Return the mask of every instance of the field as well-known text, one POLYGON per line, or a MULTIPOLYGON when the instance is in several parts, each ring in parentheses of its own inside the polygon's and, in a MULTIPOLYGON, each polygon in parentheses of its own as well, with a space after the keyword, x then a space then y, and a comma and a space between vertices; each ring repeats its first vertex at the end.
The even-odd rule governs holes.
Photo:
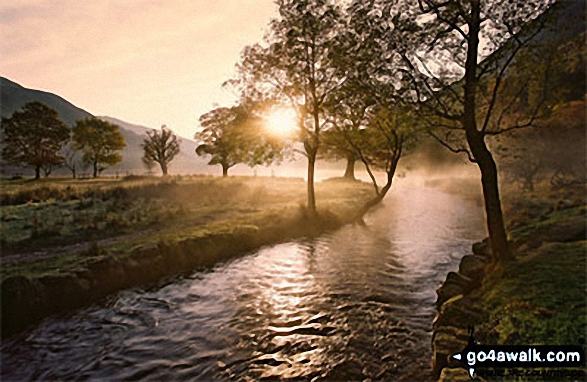
MULTIPOLYGON (((305 213, 306 185, 302 179, 229 177, 219 178, 193 176, 162 178, 132 177, 120 179, 78 180, 62 179, 37 181, 25 180, 3 181, 0 194, 2 262, 1 279, 14 275, 34 276, 46 273, 61 273, 81 266, 93 257, 114 253, 118 256, 131 255, 135 249, 159 243, 173 243, 188 238, 264 229, 305 213)), ((316 185, 318 213, 345 219, 355 212, 371 195, 372 191, 369 185, 359 182, 325 181, 316 185)))

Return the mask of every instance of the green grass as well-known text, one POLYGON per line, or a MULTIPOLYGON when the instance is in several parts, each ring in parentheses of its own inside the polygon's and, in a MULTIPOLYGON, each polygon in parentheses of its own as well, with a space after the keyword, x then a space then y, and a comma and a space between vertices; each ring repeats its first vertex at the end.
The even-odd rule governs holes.
POLYGON ((477 331, 484 337, 477 339, 486 343, 515 345, 542 344, 560 345, 584 343, 587 332, 587 302, 586 298, 587 278, 587 243, 584 236, 586 210, 582 194, 561 195, 553 192, 543 191, 529 200, 527 196, 510 202, 509 208, 512 241, 516 244, 517 260, 502 265, 490 275, 479 292, 481 307, 490 313, 490 320, 477 331))
MULTIPOLYGON (((302 179, 237 177, 217 178, 192 176, 188 177, 111 179, 84 181, 64 179, 34 182, 30 181, 3 181, 0 193, 0 237, 2 241, 2 255, 8 258, 39 251, 48 256, 61 255, 30 262, 10 262, 3 264, 0 273, 2 279, 11 275, 37 276, 47 274, 64 273, 84 268, 84 264, 98 256, 131 256, 138 249, 157 245, 162 242, 173 243, 188 239, 218 235, 230 235, 274 227, 303 214, 306 200, 306 184, 302 179), (97 245, 100 251, 76 250, 78 244, 87 247, 91 243, 97 245)), ((330 182, 316 185, 317 208, 323 214, 333 214, 344 220, 355 213, 372 194, 370 185, 359 182, 330 182)))
POLYGON ((587 327, 587 313, 585 296, 586 278, 586 261, 587 241, 565 243, 547 243, 538 248, 532 256, 514 263, 506 264, 497 277, 485 286, 485 294, 482 299, 483 306, 490 314, 489 324, 485 329, 489 336, 485 342, 500 344, 577 344, 580 339, 585 339, 585 331, 587 327))

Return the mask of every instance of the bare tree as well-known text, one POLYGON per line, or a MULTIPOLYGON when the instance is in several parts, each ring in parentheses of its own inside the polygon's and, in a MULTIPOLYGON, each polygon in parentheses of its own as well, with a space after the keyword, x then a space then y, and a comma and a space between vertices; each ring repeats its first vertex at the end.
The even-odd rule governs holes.
POLYGON ((158 163, 161 168, 163 176, 167 176, 169 164, 180 151, 180 141, 175 134, 164 125, 162 125, 160 132, 154 130, 147 132, 147 136, 141 145, 144 151, 143 160, 145 164, 154 162, 158 163))

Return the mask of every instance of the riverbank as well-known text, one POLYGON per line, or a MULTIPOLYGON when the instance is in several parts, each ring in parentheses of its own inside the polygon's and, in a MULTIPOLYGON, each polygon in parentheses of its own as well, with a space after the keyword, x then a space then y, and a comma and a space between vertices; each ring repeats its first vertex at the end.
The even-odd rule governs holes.
POLYGON ((585 345, 585 335, 587 328, 587 309, 585 301, 587 244, 586 237, 584 189, 577 188, 555 191, 542 191, 516 198, 511 197, 506 204, 506 214, 511 241, 517 260, 495 268, 491 267, 489 261, 490 252, 487 242, 473 244, 472 253, 461 260, 458 274, 452 271, 438 290, 438 314, 434 322, 433 346, 433 366, 436 374, 442 381, 469 380, 467 372, 447 357, 465 348, 469 337, 468 326, 475 325, 474 339, 481 344, 518 345, 585 345))
POLYGON ((302 179, 266 178, 238 178, 178 177, 167 179, 126 179, 122 180, 26 182, 4 183, 2 189, 2 286, 2 336, 21 330, 47 316, 79 308, 125 288, 153 283, 165 277, 208 266, 267 244, 298 237, 315 235, 339 227, 352 218, 372 192, 368 184, 339 182, 317 185, 318 218, 310 219, 304 209, 305 185, 302 179))

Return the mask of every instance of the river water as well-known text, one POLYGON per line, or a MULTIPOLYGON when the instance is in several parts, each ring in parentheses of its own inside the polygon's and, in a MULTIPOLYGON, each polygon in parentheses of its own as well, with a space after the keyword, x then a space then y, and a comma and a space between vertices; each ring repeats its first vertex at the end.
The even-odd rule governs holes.
POLYGON ((484 237, 483 213, 477 204, 433 189, 404 187, 392 190, 384 204, 365 219, 366 225, 351 225, 314 239, 302 239, 266 247, 219 265, 211 270, 169 280, 154 288, 123 291, 106 302, 65 317, 47 319, 34 329, 2 343, 1 380, 119 380, 124 379, 165 380, 256 380, 260 379, 347 380, 381 379, 386 380, 432 380, 430 368, 431 321, 434 315, 435 289, 450 270, 456 270, 460 257, 469 252, 471 243, 484 237))

